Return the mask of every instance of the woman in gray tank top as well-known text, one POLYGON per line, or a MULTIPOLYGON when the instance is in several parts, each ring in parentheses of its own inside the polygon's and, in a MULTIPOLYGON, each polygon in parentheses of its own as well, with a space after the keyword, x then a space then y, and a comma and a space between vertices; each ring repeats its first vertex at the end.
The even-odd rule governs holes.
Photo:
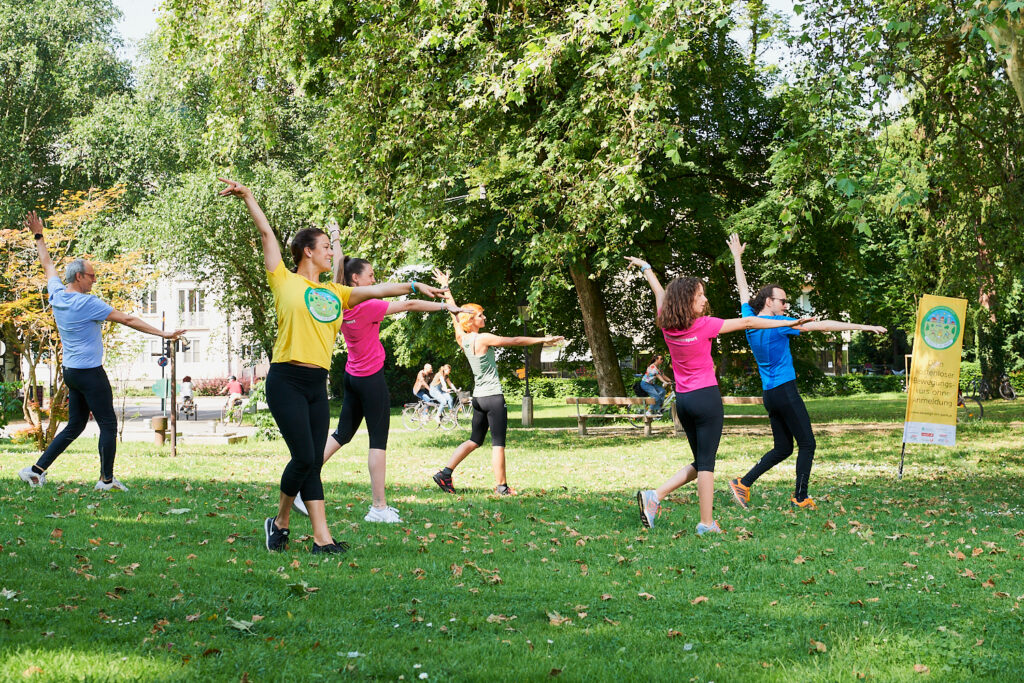
MULTIPOLYGON (((507 411, 493 350, 497 347, 519 347, 537 344, 552 345, 562 341, 562 336, 529 337, 523 336, 507 337, 481 332, 487 321, 482 308, 476 304, 467 304, 461 307, 474 312, 452 315, 456 339, 468 360, 474 376, 472 428, 470 438, 457 447, 446 466, 433 476, 434 481, 444 492, 455 493, 452 478, 453 471, 467 456, 481 446, 486 434, 490 429, 492 446, 492 464, 496 485, 496 493, 500 495, 515 495, 515 491, 507 484, 505 464, 505 439, 507 427, 507 411)), ((450 274, 435 270, 433 275, 442 288, 449 288, 450 274)), ((454 305, 454 296, 447 290, 445 297, 454 305)))

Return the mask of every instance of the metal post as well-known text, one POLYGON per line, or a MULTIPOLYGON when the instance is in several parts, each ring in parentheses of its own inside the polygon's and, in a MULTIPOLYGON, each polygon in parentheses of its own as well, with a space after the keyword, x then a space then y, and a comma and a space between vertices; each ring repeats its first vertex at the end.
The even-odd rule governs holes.
POLYGON ((904 465, 904 456, 905 452, 906 442, 902 443, 900 463, 898 474, 898 480, 902 480, 904 465))
MULTIPOLYGON (((166 414, 166 391, 163 391, 161 397, 161 411, 164 416, 168 415, 166 414)), ((165 330, 166 313, 165 312, 161 314, 161 331, 165 330)), ((161 380, 165 379, 165 367, 161 365, 161 380)), ((162 345, 166 342, 161 341, 162 345)))
MULTIPOLYGON (((524 368, 525 390, 522 407, 521 420, 522 427, 532 427, 533 423, 533 401, 529 386, 529 347, 524 347, 524 368)), ((524 337, 528 335, 526 315, 523 313, 523 321, 524 337)))
POLYGON ((177 432, 176 421, 177 417, 176 398, 176 353, 179 341, 174 340, 169 343, 170 349, 170 356, 169 360, 170 370, 170 410, 169 422, 171 433, 170 444, 171 456, 176 458, 176 442, 177 432))

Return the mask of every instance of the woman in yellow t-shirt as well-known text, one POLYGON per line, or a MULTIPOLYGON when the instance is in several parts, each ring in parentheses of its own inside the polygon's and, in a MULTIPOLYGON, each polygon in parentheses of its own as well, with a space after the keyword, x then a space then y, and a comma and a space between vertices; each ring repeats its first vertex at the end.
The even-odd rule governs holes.
POLYGON ((431 297, 441 296, 442 290, 414 282, 351 287, 331 282, 320 282, 320 274, 331 271, 334 252, 330 239, 322 230, 311 228, 299 230, 292 239, 290 247, 296 269, 292 273, 284 267, 277 238, 249 188, 239 183, 221 178, 227 185, 219 195, 241 197, 260 233, 265 265, 274 301, 278 330, 266 383, 267 403, 292 456, 281 477, 278 514, 265 520, 266 547, 272 552, 287 549, 289 518, 294 498, 300 492, 309 514, 314 536, 313 554, 345 552, 349 545, 334 542, 326 521, 323 487, 320 476, 330 420, 326 381, 335 340, 342 321, 342 312, 367 299, 399 296, 421 291, 431 297))

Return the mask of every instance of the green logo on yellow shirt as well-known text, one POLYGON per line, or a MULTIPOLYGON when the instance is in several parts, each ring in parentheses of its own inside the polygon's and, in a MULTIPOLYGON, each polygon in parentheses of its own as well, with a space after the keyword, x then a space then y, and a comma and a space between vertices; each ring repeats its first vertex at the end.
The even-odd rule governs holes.
POLYGON ((331 290, 309 287, 305 293, 305 301, 307 308, 314 319, 322 323, 329 323, 338 319, 342 311, 342 305, 340 300, 331 290))

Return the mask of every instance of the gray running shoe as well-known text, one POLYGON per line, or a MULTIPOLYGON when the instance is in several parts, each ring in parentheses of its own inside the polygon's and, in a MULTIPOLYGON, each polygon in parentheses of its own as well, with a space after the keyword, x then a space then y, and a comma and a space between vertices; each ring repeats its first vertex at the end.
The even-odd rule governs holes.
POLYGON ((112 478, 111 482, 104 482, 102 479, 98 481, 93 490, 104 491, 118 490, 127 492, 128 488, 116 478, 112 478))
POLYGON ((20 478, 34 488, 35 487, 43 486, 46 482, 46 472, 39 474, 35 473, 31 466, 27 466, 19 471, 18 474, 20 478))
POLYGON ((695 530, 698 536, 704 535, 706 533, 723 533, 723 531, 718 525, 717 521, 713 521, 709 526, 699 522, 695 530))
POLYGON ((642 490, 637 492, 637 500, 640 511, 640 516, 643 526, 650 528, 654 528, 655 520, 660 510, 660 504, 654 490, 642 490))

